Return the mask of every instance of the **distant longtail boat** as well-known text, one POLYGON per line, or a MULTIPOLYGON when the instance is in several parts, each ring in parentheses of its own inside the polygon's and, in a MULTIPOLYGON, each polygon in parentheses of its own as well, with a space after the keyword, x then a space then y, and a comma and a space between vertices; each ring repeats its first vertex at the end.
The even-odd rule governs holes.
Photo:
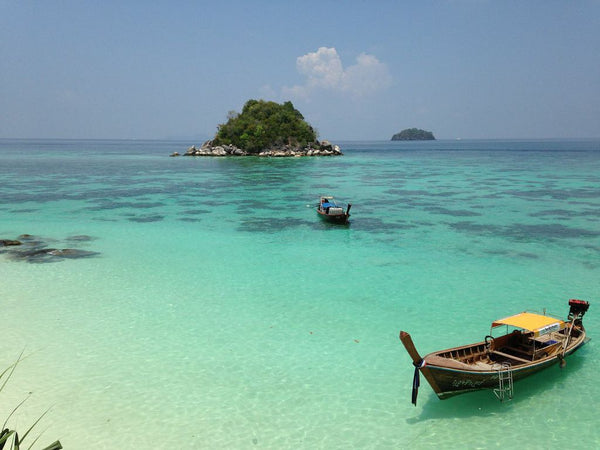
POLYGON ((325 220, 334 223, 347 224, 350 216, 351 204, 348 204, 346 210, 335 202, 334 198, 330 196, 322 196, 320 200, 316 210, 320 217, 325 220))

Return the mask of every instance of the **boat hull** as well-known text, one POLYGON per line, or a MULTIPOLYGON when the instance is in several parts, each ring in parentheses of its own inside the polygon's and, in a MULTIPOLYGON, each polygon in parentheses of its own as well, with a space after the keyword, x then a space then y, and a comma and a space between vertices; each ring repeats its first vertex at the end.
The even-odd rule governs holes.
POLYGON ((348 224, 349 214, 345 213, 341 214, 330 215, 323 211, 317 209, 318 214, 321 219, 327 222, 341 224, 348 224))
MULTIPOLYGON (((484 389, 494 389, 499 387, 499 370, 471 370, 446 367, 426 363, 429 355, 424 358, 424 362, 419 370, 427 380, 436 394, 441 399, 446 399, 456 395, 472 391, 484 389)), ((532 362, 528 364, 520 365, 510 368, 513 380, 516 381, 527 377, 556 364, 576 351, 586 343, 585 333, 576 343, 568 348, 563 358, 556 356, 549 357, 532 362)))

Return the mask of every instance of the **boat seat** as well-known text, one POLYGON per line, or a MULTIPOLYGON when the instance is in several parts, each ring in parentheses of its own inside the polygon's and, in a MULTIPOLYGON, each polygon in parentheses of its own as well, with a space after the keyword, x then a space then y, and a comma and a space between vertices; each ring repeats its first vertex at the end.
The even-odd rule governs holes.
POLYGON ((517 346, 519 347, 511 346, 505 346, 501 348, 508 350, 512 353, 513 352, 519 354, 521 354, 527 356, 532 356, 533 354, 533 348, 529 347, 517 346))
POLYGON ((498 351, 498 350, 491 351, 493 352, 491 353, 494 354, 517 361, 525 363, 529 363, 533 362, 531 360, 527 360, 514 355, 512 355, 498 351))

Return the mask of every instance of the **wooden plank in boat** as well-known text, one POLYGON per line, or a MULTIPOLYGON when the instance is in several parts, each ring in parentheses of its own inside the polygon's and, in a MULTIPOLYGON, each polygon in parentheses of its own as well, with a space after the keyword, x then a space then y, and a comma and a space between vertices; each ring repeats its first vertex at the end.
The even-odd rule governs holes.
POLYGON ((533 361, 520 358, 520 357, 508 354, 495 350, 491 353, 495 354, 521 362, 526 363, 530 363, 533 361))
POLYGON ((510 346, 506 346, 501 348, 508 350, 509 350, 514 353, 519 353, 526 356, 532 356, 533 354, 533 348, 516 347, 510 346))

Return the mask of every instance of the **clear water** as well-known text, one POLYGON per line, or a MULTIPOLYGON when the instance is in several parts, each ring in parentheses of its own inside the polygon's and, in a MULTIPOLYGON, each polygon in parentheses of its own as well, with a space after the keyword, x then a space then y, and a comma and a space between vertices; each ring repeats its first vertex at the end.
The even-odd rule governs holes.
POLYGON ((0 248, 1 362, 5 368, 24 350, 26 356, 0 396, 0 417, 6 417, 21 399, 30 397, 12 418, 12 425, 25 430, 47 407, 53 407, 36 428, 44 432, 40 444, 59 439, 66 448, 362 448, 599 448, 600 361, 596 333, 600 326, 600 141, 505 141, 341 142, 345 156, 337 158, 252 159, 248 158, 168 158, 171 151, 185 152, 187 142, 1 140, 0 145, 0 239, 14 239, 26 232, 50 247, 78 249, 99 253, 94 257, 21 259, 0 248), (555 367, 516 384, 514 401, 501 404, 488 390, 439 401, 423 378, 417 408, 410 404, 413 365, 397 336, 401 329, 410 332, 421 354, 482 339, 492 320, 527 309, 566 315, 568 298, 583 298, 593 303, 584 321, 593 340, 561 369, 555 367), (313 207, 322 193, 353 203, 351 224, 345 228, 320 222, 313 207))

